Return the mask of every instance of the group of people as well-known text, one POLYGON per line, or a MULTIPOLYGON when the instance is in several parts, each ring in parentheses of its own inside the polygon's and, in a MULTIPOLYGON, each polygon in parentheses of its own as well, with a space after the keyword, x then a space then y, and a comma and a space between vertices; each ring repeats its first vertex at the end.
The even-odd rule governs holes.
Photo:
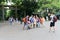
POLYGON ((8 20, 10 24, 11 26, 13 22, 15 22, 13 21, 18 22, 18 18, 14 19, 11 15, 11 18, 10 16, 8 20))
MULTIPOLYGON (((44 25, 45 18, 43 16, 39 17, 36 15, 30 15, 32 16, 27 15, 26 17, 22 18, 22 20, 24 23, 23 30, 26 29, 30 29, 38 27, 41 27, 41 25, 44 25)), ((55 30, 55 24, 57 20, 57 17, 53 14, 51 14, 50 17, 50 28, 49 33, 53 28, 53 33, 55 30)), ((11 17, 10 16, 9 21, 12 26, 12 22, 15 20, 13 19, 15 18, 11 17)), ((18 22, 18 18, 16 18, 16 22, 18 22)))
POLYGON ((37 28, 35 27, 40 27, 40 24, 44 25, 43 24, 44 20, 45 21, 44 17, 39 17, 36 15, 32 16, 34 15, 28 16, 28 15, 22 19, 24 23, 23 30, 26 28, 28 29, 37 28))
MULTIPOLYGON (((36 15, 32 16, 34 15, 28 16, 28 15, 22 19, 24 23, 23 30, 26 29, 24 28, 30 29, 38 27, 40 27, 41 23, 43 26, 43 24, 45 20, 45 18, 43 17, 39 17, 36 15)), ((52 28, 54 33, 55 29, 55 24, 57 20, 57 17, 52 13, 50 16, 50 26, 49 30, 50 28, 49 32, 52 31, 52 28)))

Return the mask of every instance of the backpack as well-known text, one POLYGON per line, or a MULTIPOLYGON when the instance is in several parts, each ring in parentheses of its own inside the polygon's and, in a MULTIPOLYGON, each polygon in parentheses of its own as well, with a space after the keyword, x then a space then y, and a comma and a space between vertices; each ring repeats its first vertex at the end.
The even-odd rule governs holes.
POLYGON ((34 21, 32 17, 30 17, 29 20, 31 23, 34 21))
POLYGON ((57 22, 57 17, 55 15, 53 18, 53 22, 57 22))
POLYGON ((22 21, 25 22, 26 22, 26 18, 23 18, 22 21))

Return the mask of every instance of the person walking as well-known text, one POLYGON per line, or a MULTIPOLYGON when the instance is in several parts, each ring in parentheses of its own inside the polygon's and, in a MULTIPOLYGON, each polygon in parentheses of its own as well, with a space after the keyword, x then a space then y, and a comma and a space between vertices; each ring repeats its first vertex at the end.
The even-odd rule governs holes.
POLYGON ((33 23, 34 21, 33 16, 32 14, 29 18, 30 23, 30 27, 33 28, 33 23))
POLYGON ((35 15, 33 18, 34 22, 33 23, 34 28, 36 28, 37 21, 35 15))
POLYGON ((45 18, 44 17, 40 17, 40 22, 43 26, 43 24, 45 20, 45 18))
POLYGON ((13 18, 14 17, 9 17, 9 19, 8 19, 11 26, 14 20, 13 19, 13 18))
POLYGON ((40 27, 40 20, 38 16, 36 14, 36 20, 37 22, 36 23, 37 27, 40 27))
POLYGON ((51 14, 50 19, 51 19, 50 22, 50 28, 49 33, 51 31, 55 32, 55 22, 57 21, 57 17, 53 14, 51 14))
POLYGON ((28 24, 29 16, 28 15, 22 19, 24 23, 23 30, 26 29, 28 29, 28 24))

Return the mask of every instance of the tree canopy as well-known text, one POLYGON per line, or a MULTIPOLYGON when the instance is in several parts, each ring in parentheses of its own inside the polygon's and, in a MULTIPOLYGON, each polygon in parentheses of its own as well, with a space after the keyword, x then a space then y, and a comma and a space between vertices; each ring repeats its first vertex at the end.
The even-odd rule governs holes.
MULTIPOLYGON (((16 5, 19 10, 17 10, 17 17, 19 14, 19 17, 25 15, 30 15, 34 12, 39 12, 44 13, 45 12, 46 13, 48 9, 48 12, 54 12, 55 13, 59 11, 60 9, 60 0, 12 0, 13 4, 16 5)), ((3 4, 7 5, 5 0, 0 0, 0 4, 5 5, 3 4)), ((11 13, 14 13, 14 10, 11 10, 9 14, 15 15, 11 13)))

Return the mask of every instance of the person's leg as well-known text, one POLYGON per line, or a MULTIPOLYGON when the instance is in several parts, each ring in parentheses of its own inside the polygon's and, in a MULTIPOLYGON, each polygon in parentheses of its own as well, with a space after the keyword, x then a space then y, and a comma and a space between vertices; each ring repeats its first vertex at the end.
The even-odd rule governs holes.
POLYGON ((33 24, 31 23, 30 24, 29 23, 27 27, 29 28, 27 29, 32 29, 31 25, 33 24))
POLYGON ((10 25, 12 25, 12 21, 10 21, 10 25))
POLYGON ((23 27, 23 31, 25 26, 25 24, 23 27))
POLYGON ((19 23, 22 24, 22 21, 19 23))
POLYGON ((35 23, 35 27, 36 29, 36 25, 35 23))
POLYGON ((38 27, 39 22, 38 24, 37 22, 36 27, 38 27))
POLYGON ((33 23, 31 23, 31 28, 33 28, 33 23))
POLYGON ((55 32, 55 22, 53 22, 53 32, 55 32))
POLYGON ((55 29, 53 25, 53 30, 51 31, 55 32, 55 29))
POLYGON ((50 32, 52 29, 52 27, 50 27, 50 32))
POLYGON ((32 23, 28 24, 28 27, 31 28, 31 24, 32 23))
POLYGON ((23 30, 24 30, 25 25, 24 23, 23 30))
POLYGON ((33 28, 36 28, 36 24, 33 24, 33 28))
POLYGON ((50 22, 50 27, 49 32, 52 31, 52 22, 50 22))
POLYGON ((37 25, 38 25, 39 28, 40 26, 40 22, 39 21, 37 25))

